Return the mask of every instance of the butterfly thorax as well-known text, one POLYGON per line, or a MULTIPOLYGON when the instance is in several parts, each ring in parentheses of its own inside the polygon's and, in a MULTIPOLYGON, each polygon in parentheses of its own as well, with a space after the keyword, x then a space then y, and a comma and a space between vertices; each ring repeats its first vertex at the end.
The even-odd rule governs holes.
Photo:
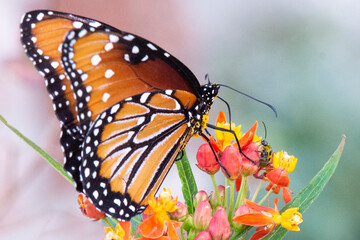
POLYGON ((215 84, 213 84, 209 83, 202 86, 201 87, 199 91, 200 97, 198 98, 198 102, 192 110, 189 115, 190 119, 190 123, 193 129, 194 133, 195 137, 196 136, 203 131, 202 130, 207 127, 206 126, 208 121, 208 117, 209 111, 214 101, 218 94, 219 86, 215 84))

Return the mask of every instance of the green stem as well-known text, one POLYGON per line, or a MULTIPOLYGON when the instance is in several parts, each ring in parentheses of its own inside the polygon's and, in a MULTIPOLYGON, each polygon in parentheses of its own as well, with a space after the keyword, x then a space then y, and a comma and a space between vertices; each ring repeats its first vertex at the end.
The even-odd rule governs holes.
POLYGON ((244 198, 244 194, 246 187, 245 189, 246 183, 246 176, 242 175, 242 180, 238 195, 237 200, 235 205, 235 209, 237 209, 240 205, 241 204, 242 204, 244 198))
POLYGON ((230 194, 230 205, 228 211, 228 219, 231 223, 232 214, 234 199, 234 185, 235 181, 234 180, 230 180, 231 193, 230 194))
POLYGON ((106 217, 102 219, 114 232, 116 232, 115 228, 113 226, 108 220, 106 217))
POLYGON ((216 195, 217 200, 217 204, 216 204, 217 206, 222 205, 221 201, 220 196, 217 185, 214 175, 215 174, 212 174, 210 175, 213 183, 216 195))
POLYGON ((253 202, 255 202, 257 196, 261 188, 263 181, 264 180, 260 180, 259 184, 251 200, 253 202))
POLYGON ((228 201, 229 187, 228 189, 229 183, 229 179, 226 178, 225 185, 225 192, 224 201, 224 205, 225 209, 228 209, 228 201))
POLYGON ((266 195, 259 201, 258 205, 262 205, 265 201, 271 194, 273 191, 271 188, 266 195))
POLYGON ((185 240, 184 234, 183 231, 183 224, 180 228, 181 239, 184 240, 185 240))

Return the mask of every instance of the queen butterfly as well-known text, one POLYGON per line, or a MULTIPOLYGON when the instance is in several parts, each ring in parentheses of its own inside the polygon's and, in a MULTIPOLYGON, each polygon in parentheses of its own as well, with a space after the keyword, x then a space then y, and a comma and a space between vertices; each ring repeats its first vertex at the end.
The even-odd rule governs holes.
POLYGON ((122 220, 128 220, 145 209, 150 196, 156 192, 172 165, 177 155, 185 146, 191 136, 201 134, 206 125, 209 110, 218 92, 219 86, 209 83, 201 86, 192 72, 178 60, 156 45, 138 36, 120 30, 95 20, 71 14, 45 10, 40 10, 25 13, 20 25, 22 43, 29 58, 44 78, 56 115, 60 122, 61 134, 60 141, 64 156, 64 168, 72 176, 77 190, 85 194, 96 207, 109 216, 122 220))

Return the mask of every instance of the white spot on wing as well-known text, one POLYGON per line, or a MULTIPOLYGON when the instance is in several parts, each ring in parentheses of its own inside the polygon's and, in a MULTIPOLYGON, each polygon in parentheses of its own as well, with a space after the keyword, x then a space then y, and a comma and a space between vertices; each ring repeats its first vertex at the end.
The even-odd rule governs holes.
POLYGON ((145 103, 150 94, 149 92, 145 92, 147 93, 143 93, 141 96, 140 101, 141 103, 145 103))
POLYGON ((98 191, 95 190, 93 193, 94 198, 97 199, 99 195, 98 191))
POLYGON ((94 22, 90 22, 89 25, 96 28, 102 25, 100 24, 102 23, 100 23, 96 21, 92 21, 94 22))
POLYGON ((106 101, 110 98, 110 94, 108 93, 104 93, 102 99, 103 102, 108 102, 106 101))
POLYGON ((148 43, 147 45, 150 49, 155 51, 156 50, 158 49, 153 45, 154 44, 148 43))
POLYGON ((41 21, 43 19, 44 15, 45 14, 41 12, 41 13, 38 14, 36 18, 37 18, 38 21, 41 21))
POLYGON ((51 64, 51 66, 55 69, 59 66, 59 62, 55 61, 54 60, 51 64))
POLYGON ((133 35, 129 34, 125 36, 124 35, 123 39, 128 41, 132 41, 135 37, 133 35))
POLYGON ((88 168, 86 168, 84 172, 85 177, 88 177, 90 174, 90 169, 88 168))
POLYGON ((140 53, 139 52, 139 47, 135 45, 134 47, 133 45, 132 52, 134 54, 140 53))
POLYGON ((111 43, 107 43, 104 48, 106 51, 111 51, 109 50, 113 49, 113 43, 109 42, 111 43))
POLYGON ((86 29, 82 29, 78 34, 79 37, 81 38, 86 35, 87 31, 86 29))
POLYGON ((120 104, 118 104, 114 105, 111 109, 110 114, 113 114, 117 112, 120 107, 120 104))
POLYGON ((96 66, 101 61, 101 57, 97 54, 95 55, 91 58, 91 61, 92 65, 96 66))
POLYGON ((83 25, 83 23, 78 21, 74 21, 73 24, 74 27, 78 29, 82 27, 83 25))
POLYGON ((114 42, 112 43, 117 42, 119 41, 119 37, 116 35, 110 34, 109 37, 110 42, 114 42))
POLYGON ((111 69, 107 69, 105 72, 105 77, 109 79, 110 78, 114 75, 114 71, 111 69))

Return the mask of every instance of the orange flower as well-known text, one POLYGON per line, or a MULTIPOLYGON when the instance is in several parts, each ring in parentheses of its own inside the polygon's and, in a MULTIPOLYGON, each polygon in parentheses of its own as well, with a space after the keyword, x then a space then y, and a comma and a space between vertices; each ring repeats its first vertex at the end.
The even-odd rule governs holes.
POLYGON ((179 240, 175 228, 181 227, 182 223, 174 221, 169 219, 168 213, 176 210, 177 198, 173 199, 171 196, 171 192, 170 189, 164 189, 164 191, 160 193, 157 200, 152 196, 148 206, 144 213, 148 216, 143 222, 138 225, 139 234, 141 235, 141 239, 164 239, 179 240))
POLYGON ((96 221, 105 217, 105 214, 96 209, 96 208, 83 194, 79 194, 78 197, 77 201, 80 207, 80 209, 83 215, 96 221))
POLYGON ((275 197, 274 202, 274 208, 266 207, 257 204, 246 199, 244 199, 244 203, 252 210, 255 212, 238 215, 233 218, 233 221, 246 225, 257 226, 256 232, 254 234, 249 240, 256 240, 261 238, 269 233, 273 230, 279 225, 280 225, 288 230, 294 231, 298 231, 300 230, 298 226, 302 221, 302 215, 298 212, 297 212, 299 208, 291 208, 287 210, 281 214, 278 210, 277 206, 279 199, 275 197))
POLYGON ((268 192, 271 188, 275 195, 279 193, 281 188, 283 189, 283 193, 282 195, 283 199, 286 204, 292 199, 290 193, 290 192, 287 187, 289 186, 289 178, 287 172, 284 168, 278 168, 270 171, 266 174, 266 176, 270 182, 266 189, 268 192))

